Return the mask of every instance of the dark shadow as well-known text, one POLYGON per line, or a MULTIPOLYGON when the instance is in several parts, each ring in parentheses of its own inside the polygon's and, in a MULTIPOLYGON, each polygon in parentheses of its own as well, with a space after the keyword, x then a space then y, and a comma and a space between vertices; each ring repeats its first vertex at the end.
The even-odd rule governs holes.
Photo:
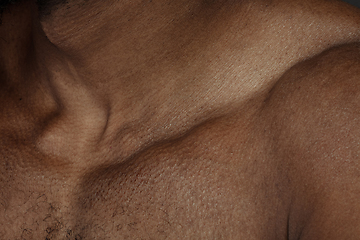
POLYGON ((360 8, 360 0, 343 0, 343 1, 353 5, 359 8, 360 8))

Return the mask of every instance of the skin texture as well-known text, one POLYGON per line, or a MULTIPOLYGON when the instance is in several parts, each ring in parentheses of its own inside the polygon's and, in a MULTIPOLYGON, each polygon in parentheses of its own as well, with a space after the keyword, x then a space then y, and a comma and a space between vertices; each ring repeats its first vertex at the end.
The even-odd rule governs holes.
POLYGON ((42 9, 31 0, 11 5, 4 12, 0 32, 0 235, 4 239, 263 239, 357 239, 360 234, 360 191, 359 128, 360 11, 339 1, 306 0, 212 1, 162 1, 87 1, 73 0, 42 9))

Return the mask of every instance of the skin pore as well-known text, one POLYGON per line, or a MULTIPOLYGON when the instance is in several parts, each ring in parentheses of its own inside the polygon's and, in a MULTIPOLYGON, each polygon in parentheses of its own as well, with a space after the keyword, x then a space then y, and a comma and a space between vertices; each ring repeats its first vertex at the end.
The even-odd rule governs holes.
MULTIPOLYGON (((337 1, 292 1, 166 0, 103 1, 97 0, 39 1, 24 0, 10 5, 3 13, 0 34, 1 147, 0 202, 4 209, 0 214, 0 233, 8 239, 205 239, 322 239, 331 239, 328 234, 334 228, 331 216, 325 218, 329 205, 346 224, 348 208, 337 207, 335 200, 327 202, 321 196, 343 196, 341 189, 357 192, 357 184, 347 185, 330 174, 335 169, 343 170, 339 156, 332 162, 311 162, 338 147, 332 144, 333 133, 325 126, 346 126, 339 136, 357 128, 348 127, 351 117, 344 124, 327 121, 327 115, 316 115, 328 106, 339 106, 346 113, 353 109, 342 102, 330 101, 326 91, 344 96, 330 88, 323 92, 325 107, 320 105, 318 86, 325 79, 334 79, 334 86, 347 91, 355 87, 343 88, 341 73, 356 71, 349 67, 356 63, 358 48, 355 44, 327 54, 320 54, 337 46, 359 41, 360 16, 357 10, 337 1), (346 67, 334 61, 341 57, 346 60, 346 67), (329 183, 340 187, 329 193, 329 183), (321 147, 315 139, 325 139, 321 147), (332 69, 336 72, 328 76, 332 69)), ((356 164, 356 159, 346 161, 356 164)))

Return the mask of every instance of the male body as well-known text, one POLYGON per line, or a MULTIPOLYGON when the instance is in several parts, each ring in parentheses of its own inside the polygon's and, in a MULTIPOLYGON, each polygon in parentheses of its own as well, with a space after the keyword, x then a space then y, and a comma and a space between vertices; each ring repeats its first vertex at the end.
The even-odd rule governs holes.
POLYGON ((1 239, 357 239, 360 233, 359 96, 360 27, 359 11, 339 1, 185 1, 88 1, 72 0, 65 3, 41 2, 40 14, 34 1, 21 1, 4 11, 0 33, 1 70, 0 229, 1 239))

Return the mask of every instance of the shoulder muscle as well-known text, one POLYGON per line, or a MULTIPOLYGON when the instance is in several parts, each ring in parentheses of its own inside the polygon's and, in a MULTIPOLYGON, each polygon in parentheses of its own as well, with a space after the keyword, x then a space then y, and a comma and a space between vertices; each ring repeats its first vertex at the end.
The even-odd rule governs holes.
POLYGON ((356 239, 360 232, 360 167, 360 44, 356 43, 337 47, 326 51, 318 56, 298 64, 288 71, 273 88, 266 101, 263 116, 268 122, 266 131, 271 142, 272 151, 284 167, 291 182, 293 203, 289 220, 293 223, 289 231, 300 239, 356 239))

